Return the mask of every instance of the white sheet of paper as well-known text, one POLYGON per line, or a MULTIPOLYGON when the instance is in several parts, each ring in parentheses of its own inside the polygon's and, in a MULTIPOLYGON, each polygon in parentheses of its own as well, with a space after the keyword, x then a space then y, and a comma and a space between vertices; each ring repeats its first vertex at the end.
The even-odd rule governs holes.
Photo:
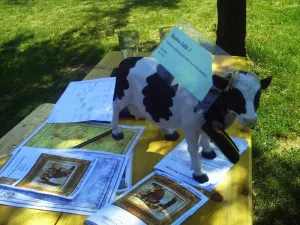
MULTIPOLYGON (((193 179, 192 175, 193 171, 191 168, 190 156, 187 150, 187 144, 185 138, 178 146, 164 157, 153 169, 158 170, 168 173, 189 184, 203 189, 208 191, 212 191, 217 185, 225 177, 227 173, 233 165, 233 164, 229 162, 220 150, 212 143, 211 144, 215 151, 217 155, 216 159, 211 160, 203 158, 201 154, 199 153, 203 169, 207 174, 209 178, 208 182, 201 184, 193 179)), ((234 142, 238 148, 241 155, 247 148, 249 146, 247 141, 239 138, 231 137, 234 142)))
MULTIPOLYGON (((208 201, 208 198, 200 192, 194 188, 187 184, 183 183, 179 180, 165 173, 157 171, 154 171, 136 184, 129 190, 124 193, 113 202, 107 205, 91 216, 84 221, 89 225, 123 225, 127 224, 142 225, 146 225, 146 223, 136 216, 122 208, 113 204, 128 194, 133 190, 147 185, 143 185, 144 182, 151 179, 154 175, 158 175, 168 179, 176 183, 183 189, 185 189, 184 193, 191 193, 197 198, 197 202, 191 206, 188 210, 183 212, 175 221, 173 221, 172 225, 176 225, 180 224, 189 217, 195 213, 195 211, 208 201)), ((177 196, 177 201, 172 205, 165 208, 164 213, 161 214, 153 212, 157 210, 151 210, 152 214, 156 219, 160 217, 161 220, 169 216, 172 211, 176 212, 177 208, 183 207, 185 199, 180 199, 181 197, 177 195, 178 193, 171 188, 167 186, 162 185, 164 192, 164 197, 156 204, 154 206, 161 204, 165 204, 165 197, 167 200, 171 196, 177 196), (168 195, 168 197, 165 196, 168 195)), ((140 208, 141 211, 139 213, 143 216, 145 208, 140 208)), ((155 192, 152 191, 152 195, 151 196, 155 198, 155 192)), ((146 206, 150 207, 149 205, 146 206)))
POLYGON ((72 199, 77 196, 96 166, 97 158, 94 158, 83 155, 79 156, 60 152, 57 150, 53 150, 38 148, 34 149, 27 147, 21 147, 17 151, 4 166, 0 172, 0 186, 11 188, 17 190, 24 190, 32 192, 55 196, 67 199, 72 199))
POLYGON ((112 105, 113 97, 115 86, 115 77, 110 78, 102 78, 91 80, 82 81, 74 82, 70 82, 67 88, 55 105, 48 119, 48 123, 67 123, 88 121, 92 120, 103 121, 112 121, 112 105))
POLYGON ((128 157, 126 156, 102 152, 78 149, 64 150, 64 151, 78 157, 84 156, 99 159, 94 170, 78 195, 72 200, 63 199, 58 197, 23 191, 18 191, 6 188, 0 188, 0 204, 18 207, 23 207, 44 210, 63 212, 85 215, 90 215, 94 213, 106 204, 115 199, 115 194, 117 190, 124 171, 127 164, 128 157))

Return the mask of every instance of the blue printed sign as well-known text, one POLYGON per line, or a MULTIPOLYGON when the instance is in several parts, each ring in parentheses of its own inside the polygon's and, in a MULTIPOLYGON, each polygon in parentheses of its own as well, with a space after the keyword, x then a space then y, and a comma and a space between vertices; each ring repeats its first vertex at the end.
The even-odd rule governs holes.
POLYGON ((193 40, 177 27, 174 27, 169 33, 167 37, 163 41, 159 47, 151 55, 164 67, 170 72, 181 85, 189 90, 198 100, 202 101, 212 86, 212 55, 205 49, 193 40))

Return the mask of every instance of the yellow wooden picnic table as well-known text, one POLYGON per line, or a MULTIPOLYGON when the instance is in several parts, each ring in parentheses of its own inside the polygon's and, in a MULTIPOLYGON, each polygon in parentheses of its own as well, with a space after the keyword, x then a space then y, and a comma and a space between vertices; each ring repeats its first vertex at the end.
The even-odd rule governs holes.
MULTIPOLYGON (((230 224, 235 225, 252 224, 252 159, 250 131, 242 129, 236 122, 232 127, 227 130, 229 135, 245 139, 249 142, 249 147, 242 155, 239 162, 233 166, 224 179, 216 188, 213 192, 208 192, 200 190, 211 199, 187 220, 183 224, 187 225, 210 224, 230 224), (223 197, 222 201, 218 201, 215 195, 223 197)), ((184 138, 182 133, 179 129, 180 139, 174 142, 165 140, 158 127, 145 120, 121 119, 119 123, 129 125, 146 126, 145 131, 134 149, 133 170, 133 185, 152 171, 155 164, 184 138)), ((0 225, 63 225, 82 225, 87 217, 79 215, 15 207, 0 205, 0 225)), ((0 167, 3 166, 10 156, 10 152, 35 130, 47 117, 50 114, 53 104, 44 103, 38 107, 30 114, 3 137, 0 140, 0 167)), ((107 54, 84 79, 91 79, 109 76, 113 68, 117 67, 121 60, 121 53, 116 51, 107 54)), ((249 61, 241 57, 220 56, 214 58, 213 68, 214 72, 220 72, 225 68, 249 70, 249 61)), ((148 56, 150 52, 140 52, 139 56, 148 56)))

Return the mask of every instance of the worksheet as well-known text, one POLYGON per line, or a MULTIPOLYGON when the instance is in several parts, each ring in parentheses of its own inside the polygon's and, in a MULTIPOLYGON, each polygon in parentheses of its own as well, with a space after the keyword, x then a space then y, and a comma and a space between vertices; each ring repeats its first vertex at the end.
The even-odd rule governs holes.
POLYGON ((70 83, 60 98, 56 103, 48 119, 48 123, 70 123, 88 121, 94 120, 99 121, 111 121, 113 112, 112 107, 113 98, 115 86, 115 76, 110 78, 102 78, 90 80, 70 82, 70 83))
POLYGON ((23 147, 18 149, 16 153, 11 158, 4 166, 0 172, 0 186, 10 188, 16 190, 24 190, 32 192, 57 196, 68 199, 73 199, 80 191, 95 168, 97 162, 97 158, 87 156, 83 154, 80 156, 60 152, 57 150, 52 150, 39 148, 32 151, 27 147, 23 147))
MULTIPOLYGON (((211 143, 211 147, 216 151, 217 157, 211 160, 203 158, 200 150, 199 155, 203 170, 205 171, 209 178, 208 182, 201 184, 193 179, 193 171, 191 167, 191 162, 189 153, 187 149, 187 144, 185 138, 179 145, 165 156, 159 163, 155 165, 154 169, 168 173, 187 183, 196 187, 201 188, 208 191, 212 191, 216 187, 218 183, 224 179, 227 173, 233 165, 213 143, 211 143)), ((248 145, 247 141, 239 138, 231 137, 233 141, 239 150, 240 155, 247 149, 248 145)))
POLYGON ((154 171, 136 184, 129 190, 123 194, 113 202, 105 206, 96 213, 85 220, 88 225, 123 225, 127 224, 142 225, 160 225, 171 224, 175 225, 180 224, 189 217, 206 202, 207 202, 208 198, 196 189, 187 184, 181 182, 176 178, 165 173, 154 171))
MULTIPOLYGON (((64 153, 71 154, 77 158, 79 158, 83 156, 97 159, 96 167, 77 196, 71 200, 58 197, 25 191, 15 190, 4 187, 0 187, 0 204, 18 207, 30 208, 44 210, 63 212, 85 215, 90 215, 96 212, 106 204, 114 200, 116 192, 117 191, 128 160, 127 156, 103 152, 97 151, 91 151, 84 149, 73 149, 69 150, 63 150, 64 153)), ((33 149, 29 149, 30 152, 34 152, 33 149)))

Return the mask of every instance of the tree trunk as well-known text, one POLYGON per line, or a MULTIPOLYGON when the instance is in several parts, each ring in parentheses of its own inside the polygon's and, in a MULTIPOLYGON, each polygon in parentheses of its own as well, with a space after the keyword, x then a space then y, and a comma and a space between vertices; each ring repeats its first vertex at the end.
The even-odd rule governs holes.
POLYGON ((226 52, 230 55, 235 56, 246 56, 245 40, 246 36, 246 0, 218 0, 217 3, 218 16, 217 39, 216 44, 226 52))

